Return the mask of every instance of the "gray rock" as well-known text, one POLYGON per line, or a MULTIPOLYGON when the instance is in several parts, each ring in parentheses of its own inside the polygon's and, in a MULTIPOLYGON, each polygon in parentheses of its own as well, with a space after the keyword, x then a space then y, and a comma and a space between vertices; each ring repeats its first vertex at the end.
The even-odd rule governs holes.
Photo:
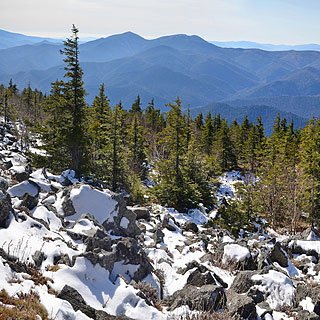
POLYGON ((136 222, 137 218, 135 213, 131 210, 127 210, 126 203, 124 198, 122 194, 116 194, 112 198, 118 202, 117 210, 118 208, 118 215, 114 217, 114 222, 107 221, 103 223, 103 227, 107 230, 109 230, 115 235, 120 236, 131 237, 135 238, 141 234, 141 231, 136 222))
POLYGON ((37 206, 38 202, 38 198, 31 195, 27 193, 23 196, 21 204, 20 203, 19 207, 25 207, 31 210, 37 206))
POLYGON ((90 306, 88 306, 83 298, 77 290, 67 285, 65 285, 62 290, 57 296, 59 298, 68 301, 71 305, 74 310, 77 311, 79 310, 90 318, 92 319, 96 319, 96 310, 90 306))
POLYGON ((39 268, 41 267, 42 263, 46 258, 46 256, 42 251, 38 251, 38 249, 32 256, 32 258, 34 262, 36 267, 39 268))
POLYGON ((252 298, 246 295, 239 294, 231 290, 228 290, 227 295, 227 308, 232 318, 236 318, 237 317, 241 319, 252 320, 256 320, 257 316, 257 314, 255 304, 252 298))
POLYGON ((156 244, 161 243, 164 241, 164 234, 160 227, 158 226, 154 232, 153 237, 154 240, 156 244))
POLYGON ((4 162, 3 165, 4 170, 6 170, 10 169, 13 165, 11 161, 11 160, 4 162))
POLYGON ((89 237, 85 242, 87 246, 86 249, 87 252, 96 250, 97 252, 98 248, 100 250, 111 251, 112 242, 110 236, 106 233, 104 231, 98 230, 94 236, 95 237, 89 237))
POLYGON ((193 222, 189 222, 191 221, 187 222, 184 225, 184 230, 187 231, 191 231, 195 233, 198 233, 199 230, 197 225, 193 222))
POLYGON ((224 307, 226 303, 226 296, 223 288, 218 286, 212 285, 206 285, 199 288, 194 286, 188 285, 182 289, 175 292, 172 296, 168 298, 168 302, 169 306, 168 310, 171 311, 181 306, 186 305, 192 310, 205 311, 212 312, 220 309, 224 307))
POLYGON ((312 302, 315 306, 313 312, 319 316, 320 316, 320 287, 319 285, 315 286, 311 286, 304 283, 300 283, 297 285, 295 299, 295 304, 298 308, 300 302, 306 298, 306 297, 310 297, 312 301, 312 302))
POLYGON ((7 180, 2 177, 0 177, 0 191, 5 191, 7 190, 9 186, 7 180))
POLYGON ((64 199, 62 204, 62 208, 64 213, 64 216, 70 216, 75 214, 76 212, 75 210, 71 199, 70 196, 71 189, 70 188, 66 188, 63 192, 64 199))
POLYGON ((64 254, 60 255, 54 256, 54 260, 53 261, 54 265, 61 264, 63 264, 67 266, 71 266, 73 265, 68 254, 64 254))
POLYGON ((94 249, 91 251, 86 251, 83 255, 94 264, 98 264, 107 270, 111 273, 113 270, 115 262, 124 261, 125 264, 130 264, 138 266, 137 270, 134 274, 132 279, 137 282, 143 279, 152 272, 153 268, 146 254, 136 239, 130 238, 123 238, 121 239, 113 240, 110 245, 108 238, 105 244, 102 240, 100 243, 97 239, 95 243, 96 243, 105 248, 103 249, 97 247, 93 248, 90 243, 89 249, 94 249), (104 250, 109 248, 109 244, 110 247, 111 252, 104 250))
POLYGON ((127 208, 128 210, 133 212, 136 216, 137 221, 138 220, 142 219, 148 221, 150 220, 150 212, 148 208, 144 207, 139 207, 133 206, 135 207, 129 207, 127 208))
POLYGON ((24 171, 22 172, 15 172, 12 174, 12 178, 17 181, 20 182, 21 182, 25 181, 29 179, 30 175, 28 171, 24 171))
POLYGON ((296 316, 296 319, 303 320, 318 320, 320 319, 319 315, 318 315, 315 313, 311 313, 306 310, 300 310, 296 316))
POLYGON ((250 271, 246 270, 248 271, 240 271, 236 276, 230 288, 232 290, 239 294, 246 293, 248 292, 251 287, 255 284, 253 280, 251 279, 253 275, 257 274, 258 273, 254 271, 250 271))
POLYGON ((163 219, 162 225, 162 229, 163 228, 169 229, 168 230, 173 232, 177 230, 176 229, 171 223, 170 225, 170 220, 173 220, 171 216, 169 215, 165 215, 163 219))
POLYGON ((319 256, 317 251, 308 249, 308 250, 305 249, 300 246, 299 245, 296 241, 293 241, 291 244, 291 250, 293 254, 305 254, 309 256, 312 256, 316 258, 317 262, 319 261, 319 256))
POLYGON ((272 262, 277 262, 280 266, 284 268, 288 267, 288 258, 284 250, 279 242, 276 242, 271 251, 269 257, 272 262))
POLYGON ((9 217, 11 212, 13 211, 12 206, 11 199, 10 195, 1 191, 0 192, 0 228, 5 228, 7 224, 7 221, 9 217))
POLYGON ((197 286, 195 287, 200 287, 204 285, 210 285, 208 284, 215 285, 217 284, 215 280, 209 271, 202 273, 198 268, 190 274, 187 280, 187 284, 190 285, 197 286))

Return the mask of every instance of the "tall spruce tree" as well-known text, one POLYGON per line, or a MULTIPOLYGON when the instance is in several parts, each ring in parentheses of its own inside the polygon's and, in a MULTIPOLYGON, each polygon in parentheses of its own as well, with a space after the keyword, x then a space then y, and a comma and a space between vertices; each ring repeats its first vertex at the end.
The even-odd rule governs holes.
POLYGON ((86 104, 84 99, 85 95, 84 84, 82 79, 83 73, 79 60, 79 44, 78 29, 73 25, 71 30, 72 32, 72 36, 64 41, 64 49, 60 51, 65 57, 63 61, 65 62, 65 70, 66 72, 64 76, 67 80, 64 84, 64 93, 66 100, 66 105, 71 115, 72 127, 67 137, 67 143, 71 158, 71 168, 79 175, 85 171, 86 161, 85 159, 87 143, 86 145, 85 124, 86 123, 85 116, 85 112, 86 104))

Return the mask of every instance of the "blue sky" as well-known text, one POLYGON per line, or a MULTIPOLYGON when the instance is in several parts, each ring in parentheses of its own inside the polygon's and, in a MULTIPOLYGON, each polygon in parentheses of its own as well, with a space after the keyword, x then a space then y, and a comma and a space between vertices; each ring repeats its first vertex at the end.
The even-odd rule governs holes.
POLYGON ((35 35, 62 37, 69 35, 70 26, 75 23, 80 30, 80 36, 106 36, 127 31, 133 31, 147 38, 179 33, 196 34, 208 40, 223 41, 231 41, 246 40, 266 43, 285 44, 320 43, 320 0, 9 0, 0 0, 0 28, 12 31, 35 35))

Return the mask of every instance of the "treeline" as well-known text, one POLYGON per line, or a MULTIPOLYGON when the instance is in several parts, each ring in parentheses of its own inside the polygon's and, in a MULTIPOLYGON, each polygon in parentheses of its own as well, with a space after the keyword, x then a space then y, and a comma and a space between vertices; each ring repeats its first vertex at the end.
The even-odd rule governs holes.
POLYGON ((183 211, 197 206, 201 203, 209 209, 214 207, 216 180, 219 175, 229 170, 241 170, 244 176, 244 183, 239 184, 238 197, 235 201, 229 202, 225 201, 218 211, 225 224, 237 231, 258 216, 266 216, 273 225, 282 226, 290 226, 295 230, 301 217, 309 216, 310 222, 319 219, 320 171, 320 121, 313 119, 304 129, 294 130, 293 123, 287 123, 285 119, 276 118, 273 133, 269 138, 265 136, 262 119, 258 118, 256 123, 249 122, 247 117, 241 124, 234 120, 230 125, 218 115, 199 115, 192 120, 189 112, 183 112, 180 98, 168 105, 168 112, 159 112, 152 99, 147 106, 142 106, 139 95, 131 106, 125 108, 120 101, 116 106, 111 106, 103 83, 91 106, 86 104, 78 48, 78 30, 73 26, 71 38, 65 41, 63 53, 65 57, 65 79, 53 82, 50 95, 46 96, 29 86, 20 93, 11 81, 7 87, 0 85, 0 98, 2 102, 2 114, 7 122, 16 118, 27 120, 29 128, 37 135, 41 137, 46 156, 33 155, 39 166, 44 166, 58 173, 68 168, 74 169, 78 175, 103 181, 104 186, 116 191, 127 191, 131 196, 131 202, 140 204, 150 201, 162 203, 183 211))

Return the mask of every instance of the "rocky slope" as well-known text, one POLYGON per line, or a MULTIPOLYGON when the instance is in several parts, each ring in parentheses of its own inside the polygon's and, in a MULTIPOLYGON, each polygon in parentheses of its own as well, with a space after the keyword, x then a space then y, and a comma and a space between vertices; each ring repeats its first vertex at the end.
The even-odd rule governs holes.
MULTIPOLYGON (((179 213, 174 210, 156 205, 148 207, 129 207, 122 196, 102 188, 91 181, 80 181, 75 179, 72 171, 67 171, 58 176, 41 169, 33 171, 29 160, 22 151, 12 127, 1 124, 0 129, 0 274, 0 287, 13 297, 32 292, 36 292, 51 319, 183 319, 187 316, 197 318, 201 312, 215 313, 212 320, 221 315, 226 319, 320 319, 320 281, 319 270, 320 238, 317 229, 310 229, 301 234, 293 236, 281 235, 258 224, 256 232, 235 240, 227 231, 205 226, 209 219, 216 216, 214 211, 208 214, 200 210, 193 210, 186 214, 179 213)), ((217 196, 220 201, 225 197, 232 197, 235 191, 233 184, 241 179, 241 175, 235 171, 221 177, 217 196)), ((11 307, 1 300, 0 295, 1 305, 11 307)))

